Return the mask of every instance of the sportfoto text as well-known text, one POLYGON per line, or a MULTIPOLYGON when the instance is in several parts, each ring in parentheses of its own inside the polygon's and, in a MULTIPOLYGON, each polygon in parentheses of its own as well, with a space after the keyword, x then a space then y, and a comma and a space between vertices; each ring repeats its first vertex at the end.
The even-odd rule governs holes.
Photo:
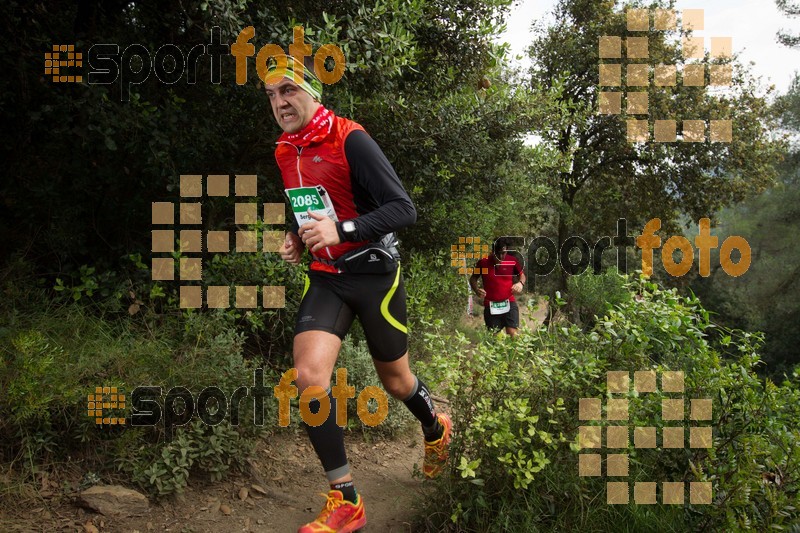
MULTIPOLYGON (((241 30, 234 45, 221 43, 221 28, 215 25, 211 30, 210 44, 196 44, 186 54, 176 44, 163 44, 154 53, 142 44, 130 44, 121 51, 118 44, 94 44, 89 48, 87 56, 90 69, 87 79, 90 85, 108 85, 119 82, 122 101, 129 101, 131 86, 143 84, 152 74, 162 83, 169 85, 177 84, 185 75, 187 84, 197 84, 197 67, 199 61, 210 61, 210 81, 217 85, 221 83, 222 57, 230 55, 235 58, 235 80, 239 86, 248 82, 248 57, 255 57, 255 69, 261 81, 265 81, 269 62, 272 57, 276 62, 276 76, 282 76, 287 65, 286 53, 281 46, 274 44, 264 44, 257 53, 254 45, 248 41, 255 37, 255 28, 251 25, 241 30)), ((324 83, 333 84, 340 80, 345 72, 346 59, 341 49, 334 44, 324 44, 313 54, 315 75, 324 83), (329 57, 333 60, 333 71, 326 70, 325 63, 329 57)), ((293 41, 289 48, 289 55, 297 59, 294 70, 297 81, 302 80, 303 58, 312 56, 312 46, 305 42, 304 28, 296 25, 293 29, 293 41)))
MULTIPOLYGON (((163 420, 164 428, 186 425, 196 415, 205 424, 213 426, 228 418, 230 425, 239 426, 241 402, 250 397, 253 403, 253 421, 256 426, 264 426, 264 400, 271 395, 278 399, 278 423, 282 428, 290 424, 290 400, 298 397, 298 388, 292 384, 297 378, 298 370, 292 368, 284 372, 278 385, 272 388, 263 385, 264 372, 262 368, 254 370, 254 383, 252 387, 243 386, 235 389, 229 398, 220 388, 213 386, 204 388, 196 397, 185 387, 179 386, 170 388, 161 404, 162 386, 139 386, 132 391, 131 398, 132 405, 131 426, 156 426, 163 420)), ((388 397, 382 389, 368 385, 359 394, 357 400, 357 416, 366 426, 377 426, 388 416, 388 397), (368 406, 371 399, 378 405, 373 413, 368 406)), ((308 388, 300 395, 299 408, 301 419, 308 425, 317 426, 323 423, 331 413, 331 403, 326 391, 319 387, 313 386, 308 388), (316 399, 320 405, 316 413, 312 412, 308 404, 316 399)), ((338 425, 346 428, 348 400, 356 397, 355 388, 347 384, 347 370, 339 367, 336 371, 336 383, 331 389, 332 396, 337 400, 335 417, 338 425)))
MULTIPOLYGON (((613 237, 601 237, 591 249, 586 240, 578 236, 566 238, 559 251, 554 241, 544 236, 535 237, 530 243, 525 254, 520 253, 525 247, 525 238, 518 236, 501 236, 508 244, 507 251, 520 259, 530 280, 534 280, 536 275, 546 276, 552 273, 558 262, 564 271, 571 275, 583 274, 591 262, 594 275, 602 272, 602 252, 614 245, 617 249, 617 267, 622 273, 627 273, 626 249, 634 245, 640 249, 642 254, 642 273, 646 276, 652 276, 654 251, 660 248, 662 263, 668 274, 677 277, 685 275, 693 267, 695 249, 687 238, 677 235, 669 237, 665 242, 654 233, 661 228, 661 220, 655 217, 646 223, 641 234, 635 237, 627 235, 627 220, 622 218, 617 221, 617 235, 613 237), (537 260, 539 250, 546 250, 546 259, 543 263, 537 260), (579 257, 576 262, 570 259, 573 250, 578 250, 579 257), (676 262, 672 254, 680 249, 680 260, 676 262)), ((742 276, 748 269, 751 263, 751 250, 747 241, 741 236, 730 236, 723 241, 719 251, 721 268, 732 277, 742 276), (739 250, 738 262, 733 261, 733 250, 739 250)), ((719 247, 719 238, 710 234, 710 219, 702 218, 699 222, 699 233, 693 239, 697 249, 700 275, 707 278, 710 274, 711 250, 719 247)))

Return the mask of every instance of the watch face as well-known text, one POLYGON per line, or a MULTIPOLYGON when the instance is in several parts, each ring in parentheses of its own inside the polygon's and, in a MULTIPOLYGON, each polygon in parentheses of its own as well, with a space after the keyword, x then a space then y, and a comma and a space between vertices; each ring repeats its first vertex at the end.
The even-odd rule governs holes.
POLYGON ((346 221, 342 223, 342 229, 343 231, 348 233, 356 231, 355 230, 355 226, 354 222, 350 221, 346 221))

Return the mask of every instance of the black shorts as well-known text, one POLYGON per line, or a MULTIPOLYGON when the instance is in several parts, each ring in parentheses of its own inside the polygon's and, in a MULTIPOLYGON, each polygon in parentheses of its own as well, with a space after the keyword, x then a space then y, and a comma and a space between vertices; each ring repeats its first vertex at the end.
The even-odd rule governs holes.
POLYGON ((385 362, 397 360, 408 351, 406 296, 399 266, 394 272, 383 274, 337 274, 315 271, 309 271, 307 285, 299 309, 295 329, 295 334, 307 331, 318 330, 330 332, 344 339, 355 317, 359 318, 365 334, 369 350, 373 358, 385 362))
POLYGON ((486 326, 489 330, 497 330, 505 327, 519 329, 519 310, 516 302, 512 301, 510 304, 510 310, 506 313, 498 315, 491 315, 489 306, 485 306, 484 311, 484 318, 486 326))

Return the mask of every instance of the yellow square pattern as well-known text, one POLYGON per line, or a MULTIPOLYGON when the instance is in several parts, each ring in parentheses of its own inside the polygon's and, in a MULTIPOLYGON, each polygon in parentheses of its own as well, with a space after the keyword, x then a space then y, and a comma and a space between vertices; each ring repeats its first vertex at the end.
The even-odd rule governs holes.
POLYGON ((684 9, 682 12, 682 25, 685 30, 699 31, 704 29, 704 9, 684 9))
POLYGON ((97 425, 126 425, 126 418, 123 416, 107 416, 106 410, 124 410, 126 406, 126 397, 122 390, 117 387, 112 387, 105 386, 101 387, 95 387, 95 394, 89 394, 87 397, 87 414, 90 418, 94 418, 97 425))
POLYGON ((201 203, 180 203, 180 225, 198 225, 202 223, 201 203))
MULTIPOLYGON (((629 398, 648 393, 658 393, 658 383, 663 394, 685 393, 685 374, 681 371, 662 371, 660 376, 653 370, 633 371, 633 390, 631 390, 630 371, 609 371, 606 375, 608 395, 604 403, 602 398, 580 398, 578 402, 578 416, 580 420, 599 420, 605 403, 607 425, 604 446, 602 440, 602 426, 579 425, 577 438, 580 450, 587 450, 579 454, 578 461, 579 477, 598 477, 604 475, 613 478, 625 478, 629 476, 629 464, 630 428, 626 423, 629 418, 629 398), (593 451, 604 448, 620 451, 606 455, 593 451)), ((688 484, 691 505, 709 505, 713 499, 713 488, 710 482, 635 481, 633 489, 634 504, 652 505, 657 503, 660 485, 660 502, 669 505, 682 505, 688 484)), ((666 449, 686 449, 686 425, 661 427, 633 426, 633 446, 639 449, 655 449, 659 447, 666 449)), ((683 397, 665 396, 661 400, 661 418, 665 421, 676 421, 681 424, 685 419, 685 401, 683 397)), ((627 504, 630 500, 630 484, 626 481, 607 481, 606 486, 607 504, 627 504)), ((712 427, 689 427, 689 448, 711 448, 713 444, 712 427)), ((690 420, 712 420, 712 399, 695 398, 691 400, 690 420)))
POLYGON ((602 426, 579 426, 579 444, 581 448, 601 448, 602 432, 602 426))
POLYGON ((728 64, 724 65, 712 65, 709 67, 710 75, 710 85, 715 86, 730 86, 732 83, 732 66, 728 64))
POLYGON ((654 84, 657 86, 675 86, 677 82, 677 77, 676 75, 677 71, 675 65, 658 65, 655 67, 654 78, 654 84))
POLYGON ((601 476, 601 455, 597 454, 581 454, 579 457, 579 476, 582 477, 593 476, 591 477, 601 476))
POLYGON ((601 36, 599 42, 599 58, 621 58, 622 40, 620 36, 601 36))
POLYGON ((235 175, 235 195, 238 197, 250 197, 257 196, 257 175, 235 175))
POLYGON ((601 64, 599 67, 599 84, 602 86, 617 86, 621 85, 621 64, 601 64))
POLYGON ((230 180, 228 175, 207 175, 207 196, 229 196, 230 188, 230 180))
POLYGON ((626 85, 632 87, 645 87, 649 85, 649 65, 645 64, 628 64, 626 70, 627 75, 626 78, 626 85))
POLYGON ((180 308, 200 308, 202 305, 202 290, 200 286, 193 286, 183 285, 180 287, 179 304, 180 308))
POLYGON ((635 8, 628 9, 626 14, 627 30, 630 31, 649 31, 649 12, 647 9, 635 8))
POLYGON ((644 91, 639 91, 635 92, 631 92, 627 93, 627 114, 648 114, 649 110, 649 102, 648 93, 644 91))
POLYGON ((254 203, 237 203, 235 206, 235 223, 241 225, 255 224, 257 220, 258 210, 258 204, 254 203))
POLYGON ((647 37, 628 37, 626 41, 627 57, 630 59, 645 59, 649 58, 649 43, 647 37))
POLYGON ((685 120, 683 123, 683 142, 704 142, 705 138, 705 121, 701 120, 685 120))
POLYGON ((602 401, 598 398, 581 398, 579 401, 579 420, 601 420, 601 407, 602 401))
POLYGON ((686 64, 683 69, 683 86, 705 86, 705 65, 701 64, 686 64))
POLYGON ((198 197, 202 196, 202 175, 180 175, 180 197, 198 197))
POLYGON ((634 387, 637 392, 644 393, 656 392, 656 371, 636 371, 634 374, 634 387))
POLYGON ((656 504, 656 482, 635 482, 634 487, 634 502, 639 505, 651 505, 656 504))
POLYGON ((627 122, 627 139, 629 142, 640 143, 646 143, 649 139, 649 135, 648 120, 643 120, 629 119, 627 122))
POLYGON ((599 114, 619 114, 621 111, 621 102, 622 92, 600 92, 598 100, 599 104, 599 114))
POLYGON ((656 9, 654 16, 654 29, 660 31, 669 31, 677 29, 677 19, 675 11, 664 9, 656 9))

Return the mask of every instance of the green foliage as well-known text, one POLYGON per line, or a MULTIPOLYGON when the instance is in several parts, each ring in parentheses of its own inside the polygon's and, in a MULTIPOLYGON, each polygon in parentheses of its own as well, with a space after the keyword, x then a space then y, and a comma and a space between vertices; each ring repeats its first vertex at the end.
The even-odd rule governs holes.
MULTIPOLYGON (((738 235, 746 239, 751 249, 751 264, 747 272, 738 278, 732 278, 719 267, 713 268, 709 277, 692 279, 691 286, 709 307, 718 314, 718 321, 726 325, 765 333, 766 341, 762 354, 767 366, 760 369, 774 376, 791 373, 791 368, 800 362, 796 347, 800 341, 800 334, 796 325, 800 319, 800 308, 797 304, 800 297, 800 250, 795 243, 800 224, 800 148, 796 145, 790 147, 785 159, 778 167, 779 179, 777 184, 760 195, 720 212, 718 237, 720 245, 731 235, 738 235)), ((781 122, 786 132, 796 135, 800 130, 800 78, 796 77, 787 93, 776 100, 776 109, 780 112, 781 122)), ((713 249, 711 255, 711 265, 719 265, 719 249, 713 249)))
MULTIPOLYGON (((629 531, 738 530, 788 527, 800 519, 795 503, 800 492, 796 474, 800 468, 797 422, 799 418, 797 377, 780 385, 758 379, 753 369, 758 363, 759 338, 748 333, 718 330, 696 298, 685 298, 645 280, 626 284, 629 294, 587 331, 565 323, 501 340, 488 337, 470 353, 465 338, 438 336, 439 346, 427 369, 447 391, 456 430, 451 452, 450 473, 425 503, 423 514, 428 529, 496 531, 519 530, 604 530, 624 528, 629 531), (612 370, 649 370, 662 374, 666 369, 685 372, 685 398, 711 398, 713 403, 713 448, 647 450, 631 446, 617 452, 630 455, 630 481, 711 481, 715 490, 713 504, 678 508, 670 506, 610 506, 605 503, 605 478, 578 477, 578 426, 595 423, 577 420, 579 398, 607 398, 606 372, 612 370)), ((676 424, 661 419, 661 400, 670 396, 660 392, 627 394, 630 425, 660 428, 676 424)))
POLYGON ((229 326, 246 334, 257 353, 267 355, 266 359, 276 366, 281 366, 289 363, 296 315, 300 302, 305 279, 305 267, 294 267, 271 254, 233 253, 214 255, 204 268, 203 278, 204 284, 229 286, 233 297, 236 285, 267 286, 285 286, 285 307, 278 309, 260 308, 262 302, 258 302, 259 308, 250 310, 233 307, 222 311, 228 319, 229 326))
MULTIPOLYGON (((164 394, 174 386, 186 386, 196 396, 204 387, 217 386, 228 396, 238 387, 252 385, 254 364, 243 359, 244 335, 236 330, 224 313, 149 316, 140 324, 138 318, 112 322, 96 316, 83 302, 41 310, 9 306, 0 308, 6 327, 0 333, 0 459, 18 470, 24 481, 48 464, 62 461, 69 456, 83 456, 87 467, 111 478, 114 467, 155 494, 165 495, 181 491, 190 475, 207 475, 216 480, 247 457, 256 439, 277 420, 274 402, 265 401, 266 427, 253 425, 252 402, 242 402, 239 426, 233 427, 226 422, 210 428, 195 421, 173 432, 166 432, 162 423, 152 427, 100 427, 86 413, 86 398, 99 386, 118 387, 129 396, 138 385, 161 386, 164 394)), ((271 373, 266 371, 265 384, 277 381, 271 373)), ((124 416, 130 416, 130 403, 124 416)))
POLYGON ((242 466, 254 443, 249 439, 243 439, 239 431, 226 422, 213 426, 207 426, 197 419, 184 428, 178 429, 175 436, 171 441, 152 450, 161 453, 153 457, 140 453, 130 461, 124 460, 118 462, 119 469, 129 469, 132 480, 142 486, 149 488, 154 495, 161 497, 182 493, 188 482, 191 474, 201 473, 208 476, 212 481, 218 481, 224 478, 232 466, 242 466))
POLYGON ((575 323, 586 323, 593 324, 597 317, 603 316, 615 306, 624 302, 631 298, 631 294, 625 287, 625 277, 614 268, 610 268, 596 276, 591 270, 569 278, 567 286, 571 305, 574 311, 575 323))
MULTIPOLYGON (((510 2, 503 0, 434 1, 430 0, 328 3, 305 1, 288 5, 240 0, 206 1, 194 0, 165 7, 151 2, 67 5, 44 9, 18 2, 5 2, 0 10, 5 29, 15 37, 3 45, 3 66, 18 73, 16 82, 0 81, 0 106, 8 124, 1 150, 13 179, 0 185, 5 211, 0 219, 0 240, 10 243, 6 251, 25 250, 38 261, 38 271, 77 290, 81 286, 79 268, 86 263, 98 272, 119 271, 119 258, 138 253, 147 258, 150 247, 150 204, 154 201, 178 201, 179 174, 244 173, 259 175, 258 191, 262 201, 282 201, 281 183, 272 154, 279 131, 250 59, 247 84, 239 87, 234 80, 234 58, 222 57, 220 84, 211 83, 211 61, 197 62, 197 83, 187 84, 185 77, 172 86, 158 82, 153 72, 143 84, 55 84, 42 76, 40 63, 16 60, 20 57, 40 57, 49 42, 73 43, 84 52, 94 43, 142 44, 153 54, 166 42, 187 50, 210 39, 212 28, 220 27, 222 43, 231 44, 245 25, 257 29, 253 45, 276 44, 286 49, 292 41, 294 25, 301 25, 314 52, 328 42, 341 48, 346 56, 346 75, 325 90, 325 104, 363 123, 384 149, 428 222, 408 231, 408 243, 425 250, 448 245, 469 226, 464 218, 455 225, 443 223, 456 206, 469 202, 477 212, 510 179, 519 184, 525 160, 520 139, 541 106, 528 91, 514 87, 501 71, 504 48, 494 44, 510 2), (452 227, 453 234, 428 232, 431 227, 452 227), (476 88, 485 77, 495 82, 488 90, 476 88), (435 200, 431 192, 451 191, 435 200)), ((229 216, 227 200, 205 199, 202 229, 217 229, 229 216)))
MULTIPOLYGON (((599 114, 599 65, 604 62, 588 50, 596 50, 601 36, 624 35, 626 31, 625 10, 637 6, 649 9, 669 7, 666 1, 623 5, 603 0, 561 0, 554 9, 555 25, 538 27, 530 52, 532 85, 554 92, 558 101, 538 132, 547 147, 561 153, 561 163, 552 169, 547 182, 557 195, 555 214, 559 246, 571 235, 581 235, 590 240, 612 232, 617 219, 625 217, 634 228, 655 217, 661 218, 663 230, 677 233, 679 217, 684 214, 695 220, 713 215, 718 209, 765 189, 775 178, 774 163, 780 159, 783 144, 769 133, 776 125, 776 117, 765 97, 757 96, 757 81, 734 59, 723 60, 734 70, 731 88, 723 94, 707 91, 705 87, 687 87, 679 81, 674 87, 650 86, 647 90, 650 139, 654 120, 729 119, 733 121, 733 141, 713 143, 660 142, 632 143, 627 140, 626 119, 643 119, 641 115, 628 114, 623 106, 622 114, 599 114)), ((650 64, 683 65, 685 60, 682 56, 678 36, 671 37, 667 31, 649 35, 648 54, 650 64)), ((722 62, 705 55, 703 65, 722 62)), ((618 61, 624 74, 629 60, 618 61)), ((564 276, 559 290, 566 289, 564 276)))
POLYGON ((404 282, 406 286, 408 314, 412 330, 416 328, 421 330, 442 322, 451 322, 462 310, 461 304, 466 288, 465 282, 457 273, 457 269, 451 266, 449 249, 428 253, 412 252, 403 266, 404 282))

